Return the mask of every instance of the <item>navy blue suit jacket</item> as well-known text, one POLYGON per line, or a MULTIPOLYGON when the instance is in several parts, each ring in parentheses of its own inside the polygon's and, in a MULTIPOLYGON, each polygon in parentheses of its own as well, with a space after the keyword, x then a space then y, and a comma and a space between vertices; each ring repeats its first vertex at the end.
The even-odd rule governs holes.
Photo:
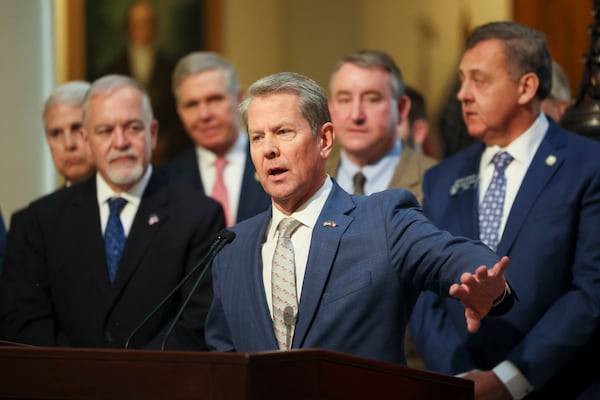
MULTIPOLYGON (((419 290, 427 288, 446 296, 451 283, 458 282, 461 272, 470 271, 483 264, 493 266, 499 258, 484 245, 455 237, 437 229, 424 217, 414 196, 407 190, 393 189, 368 196, 351 196, 335 184, 313 229, 292 348, 323 348, 378 360, 405 363, 403 347, 405 326, 419 290)), ((251 352, 273 350, 278 348, 265 295, 262 272, 261 248, 264 236, 271 219, 271 209, 231 228, 236 234, 235 240, 216 257, 213 266, 213 281, 214 297, 206 323, 206 338, 209 348, 219 351, 251 352)))
MULTIPOLYGON (((257 178, 255 169, 248 151, 242 182, 242 187, 240 193, 240 198, 237 213, 236 221, 239 222, 255 215, 267 209, 271 203, 271 199, 265 191, 257 178)), ((178 158, 167 164, 162 166, 174 179, 187 183, 204 192, 204 187, 202 183, 199 169, 196 149, 191 149, 183 154, 178 158)))
MULTIPOLYGON (((521 298, 511 311, 500 317, 484 319, 477 334, 469 334, 465 328, 463 308, 425 293, 418 301, 410 324, 411 334, 421 352, 427 367, 435 371, 452 374, 468 371, 475 368, 489 370, 505 359, 512 361, 537 390, 542 390, 551 379, 557 379, 570 369, 573 375, 586 373, 582 362, 571 363, 597 333, 600 316, 600 143, 566 131, 552 122, 533 159, 516 196, 497 250, 498 255, 510 256, 511 264, 505 274, 521 298)), ((478 238, 478 191, 476 186, 483 144, 474 144, 429 170, 424 177, 424 212, 437 226, 454 234, 478 238)))

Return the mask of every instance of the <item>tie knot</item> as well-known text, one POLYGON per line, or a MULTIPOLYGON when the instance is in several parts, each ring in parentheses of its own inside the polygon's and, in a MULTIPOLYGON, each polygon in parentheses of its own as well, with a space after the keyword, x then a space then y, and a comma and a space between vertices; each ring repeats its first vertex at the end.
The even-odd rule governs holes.
POLYGON ((366 178, 363 173, 359 171, 359 172, 355 174, 353 178, 354 188, 354 194, 360 194, 360 195, 364 194, 364 187, 366 180, 366 178))
POLYGON ((297 220, 293 218, 289 217, 282 220, 281 220, 278 226, 279 234, 280 232, 279 237, 284 237, 289 238, 295 230, 299 227, 301 223, 297 220))
POLYGON ((110 210, 110 214, 119 215, 123 208, 127 202, 127 200, 121 197, 113 197, 108 200, 109 210, 110 210))
POLYGON ((494 164, 496 169, 504 170, 513 159, 513 157, 508 153, 509 152, 504 151, 496 153, 492 160, 494 164))
POLYGON ((215 161, 215 163, 214 164, 217 170, 217 171, 222 172, 228 163, 228 160, 224 157, 218 157, 215 161))

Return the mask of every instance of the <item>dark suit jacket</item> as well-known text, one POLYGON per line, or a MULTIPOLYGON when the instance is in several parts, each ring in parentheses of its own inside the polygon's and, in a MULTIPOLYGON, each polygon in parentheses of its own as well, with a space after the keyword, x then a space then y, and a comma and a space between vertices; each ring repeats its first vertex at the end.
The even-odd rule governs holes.
MULTIPOLYGON (((465 331, 464 310, 451 302, 442 302, 427 293, 420 297, 411 321, 411 332, 429 368, 435 371, 453 374, 476 368, 488 370, 504 360, 511 360, 538 390, 543 390, 554 377, 564 388, 576 380, 564 379, 563 373, 581 377, 590 372, 582 363, 572 363, 573 359, 594 338, 600 319, 600 144, 566 131, 552 122, 526 174, 512 206, 497 253, 510 256, 511 262, 506 274, 521 299, 510 312, 501 317, 483 320, 480 331, 473 335, 465 331)), ((483 145, 475 144, 443 162, 426 173, 424 181, 424 212, 436 225, 454 234, 478 238, 478 192, 476 185, 483 145)), ((548 398, 575 398, 570 395, 561 396, 558 391, 548 398)))
MULTIPOLYGON (((8 263, 0 281, 3 299, 0 303, 0 313, 7 339, 40 345, 88 347, 122 347, 131 332, 199 260, 224 225, 224 217, 219 204, 190 188, 169 182, 167 177, 154 172, 144 193, 126 242, 115 281, 112 287, 108 279, 96 192, 95 177, 83 183, 61 190, 35 201, 26 209, 25 248, 23 262, 19 265, 8 263)), ((212 295, 210 278, 206 276, 178 323, 167 348, 204 349, 203 323, 212 295)), ((181 301, 190 291, 191 283, 184 286, 133 339, 130 347, 158 347, 163 335, 181 301)))
MULTIPOLYGON (((248 151, 244 172, 236 221, 239 222, 255 215, 267 209, 271 203, 271 199, 262 187, 256 176, 256 171, 251 159, 248 151)), ((161 167, 168 172, 173 179, 190 184, 195 188, 204 191, 198 166, 197 151, 193 149, 186 152, 175 160, 161 167)))
MULTIPOLYGON (((423 216, 413 195, 406 190, 392 189, 369 196, 351 196, 335 183, 332 191, 314 227, 303 284, 292 348, 323 348, 369 358, 404 363, 403 340, 406 324, 418 290, 428 288, 446 296, 450 283, 458 282, 461 272, 474 269, 482 264, 493 265, 499 258, 482 244, 456 238, 436 228, 423 216)), ((214 298, 206 323, 207 346, 218 351, 252 352, 278 349, 266 300, 262 276, 261 243, 271 218, 269 210, 231 228, 237 235, 234 241, 217 256, 213 265, 214 298)))

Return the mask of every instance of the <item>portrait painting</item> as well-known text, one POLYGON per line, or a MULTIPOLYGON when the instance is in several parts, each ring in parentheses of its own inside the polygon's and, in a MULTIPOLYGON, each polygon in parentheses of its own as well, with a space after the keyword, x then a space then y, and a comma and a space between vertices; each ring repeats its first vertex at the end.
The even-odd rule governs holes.
POLYGON ((144 87, 149 94, 155 117, 159 123, 159 134, 156 148, 153 153, 153 164, 160 165, 173 159, 192 146, 192 141, 183 130, 176 111, 176 102, 171 86, 172 73, 178 60, 190 52, 206 49, 206 30, 204 24, 206 17, 208 0, 134 0, 130 1, 116 0, 85 0, 86 50, 86 79, 91 81, 108 74, 120 74, 132 77, 144 87))

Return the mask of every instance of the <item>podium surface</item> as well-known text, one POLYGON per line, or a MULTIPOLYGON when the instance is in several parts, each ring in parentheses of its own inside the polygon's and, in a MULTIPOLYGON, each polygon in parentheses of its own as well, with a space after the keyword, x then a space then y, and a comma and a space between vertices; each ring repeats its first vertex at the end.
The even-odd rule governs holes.
POLYGON ((474 399, 473 383, 467 380, 323 350, 302 349, 282 352, 240 353, 198 352, 20 347, 0 347, 0 399, 199 399, 222 400, 251 399, 370 399, 474 399))

